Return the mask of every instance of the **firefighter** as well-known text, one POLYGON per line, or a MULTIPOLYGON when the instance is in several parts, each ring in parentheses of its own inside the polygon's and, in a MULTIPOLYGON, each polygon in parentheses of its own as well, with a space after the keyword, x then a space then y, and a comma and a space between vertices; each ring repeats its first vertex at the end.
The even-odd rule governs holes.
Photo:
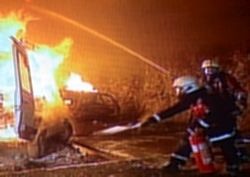
POLYGON ((231 113, 235 106, 233 101, 228 97, 226 102, 224 102, 226 98, 222 99, 215 94, 210 94, 205 87, 200 86, 197 81, 197 79, 191 76, 183 76, 178 78, 173 82, 173 86, 178 97, 179 101, 175 104, 165 110, 159 112, 151 116, 142 123, 142 126, 146 126, 155 123, 159 122, 181 112, 189 109, 194 110, 198 110, 197 114, 192 114, 189 123, 186 133, 178 147, 176 151, 172 154, 168 165, 164 166, 163 169, 164 172, 176 172, 180 170, 180 166, 184 165, 189 158, 192 151, 191 147, 189 143, 189 136, 197 130, 202 130, 208 137, 210 142, 214 144, 219 146, 222 150, 224 154, 227 165, 227 171, 232 175, 236 174, 239 170, 238 160, 237 156, 237 152, 233 142, 235 141, 235 133, 233 115, 232 117, 231 113), (201 103, 204 107, 204 109, 200 109, 201 103), (198 117, 202 115, 202 117, 198 117))
POLYGON ((207 59, 202 62, 202 63, 201 67, 203 76, 203 82, 208 89, 210 89, 210 91, 219 93, 222 95, 230 95, 233 97, 241 112, 245 110, 247 106, 247 99, 248 95, 246 90, 242 87, 235 77, 228 73, 227 73, 221 69, 220 65, 214 60, 207 59))
MULTIPOLYGON (((205 59, 202 63, 201 67, 203 76, 203 80, 202 78, 203 83, 210 91, 211 92, 219 94, 222 98, 225 97, 231 96, 234 100, 237 106, 235 110, 234 109, 232 113, 235 117, 235 127, 237 130, 237 139, 241 139, 243 137, 241 137, 237 123, 238 119, 236 118, 241 118, 243 114, 247 107, 247 99, 248 95, 246 90, 239 83, 236 78, 222 70, 219 64, 219 63, 214 60, 209 59, 205 59)), ((245 147, 243 146, 242 146, 238 148, 238 153, 237 153, 241 162, 249 162, 250 160, 245 147)))

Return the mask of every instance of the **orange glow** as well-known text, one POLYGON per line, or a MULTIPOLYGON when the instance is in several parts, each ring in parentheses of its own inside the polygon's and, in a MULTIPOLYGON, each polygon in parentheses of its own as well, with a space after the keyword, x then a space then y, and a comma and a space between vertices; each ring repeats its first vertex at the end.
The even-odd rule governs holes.
POLYGON ((66 82, 66 88, 64 89, 68 90, 82 92, 80 91, 85 92, 97 92, 97 91, 90 83, 83 81, 80 75, 73 73, 71 73, 69 78, 66 82))
POLYGON ((26 25, 28 21, 22 20, 21 14, 12 12, 6 16, 0 15, 0 76, 1 74, 0 81, 0 92, 2 96, 1 99, 1 110, 0 117, 1 121, 0 132, 0 140, 12 140, 18 137, 14 130, 14 123, 12 114, 7 113, 13 112, 14 104, 14 90, 15 92, 14 68, 12 58, 12 43, 9 36, 15 36, 19 37, 19 38, 23 36, 26 28, 26 25))
POLYGON ((17 136, 18 137, 15 131, 13 126, 9 124, 6 125, 8 126, 4 128, 0 128, 0 139, 1 141, 6 140, 17 140, 17 136))
MULTIPOLYGON (((46 105, 43 106, 49 109, 43 110, 39 113, 46 116, 45 120, 55 116, 54 115, 55 112, 65 112, 63 111, 53 111, 59 108, 62 109, 63 103, 59 93, 59 88, 57 84, 57 79, 62 78, 58 73, 59 67, 63 62, 65 58, 69 56, 71 45, 72 47, 73 42, 71 38, 64 38, 58 45, 54 46, 50 46, 43 44, 35 44, 33 48, 27 48, 27 52, 29 59, 33 87, 34 97, 38 100, 43 100, 46 105)), ((25 37, 26 27, 28 23, 35 18, 28 16, 26 18, 25 14, 12 12, 5 16, 0 15, 0 76, 0 92, 3 96, 2 104, 3 106, 2 114, 0 115, 0 119, 5 119, 4 116, 7 112, 11 117, 11 121, 8 116, 7 121, 0 122, 0 138, 1 140, 17 138, 17 135, 14 130, 14 123, 12 114, 14 111, 14 98, 15 86, 14 69, 12 57, 12 43, 10 37, 13 36, 19 39, 23 39, 25 37)), ((25 40, 24 45, 29 45, 25 40)))
POLYGON ((59 89, 57 85, 56 79, 55 76, 58 69, 58 68, 68 54, 70 48, 72 44, 72 40, 68 38, 69 39, 64 39, 60 44, 53 48, 46 45, 39 45, 38 48, 32 51, 30 50, 28 51, 28 55, 30 59, 30 65, 31 69, 32 79, 34 94, 35 97, 45 98, 48 103, 53 104, 58 104, 60 101, 60 95, 58 91, 59 89))

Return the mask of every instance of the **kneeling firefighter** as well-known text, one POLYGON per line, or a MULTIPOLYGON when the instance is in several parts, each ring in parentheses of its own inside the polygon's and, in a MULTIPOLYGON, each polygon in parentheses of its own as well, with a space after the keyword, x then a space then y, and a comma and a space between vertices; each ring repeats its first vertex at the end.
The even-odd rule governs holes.
POLYGON ((174 80, 173 86, 179 99, 177 103, 163 111, 157 113, 151 116, 143 122, 142 126, 146 126, 155 123, 159 122, 185 110, 191 109, 192 114, 189 123, 186 133, 183 138, 176 151, 172 154, 168 165, 163 167, 163 171, 168 172, 175 172, 179 171, 181 166, 184 165, 189 158, 191 154, 192 150, 190 143, 194 143, 191 135, 197 135, 197 132, 201 132, 207 136, 209 141, 213 144, 219 146, 223 152, 227 165, 227 170, 229 174, 234 175, 239 171, 239 167, 238 163, 237 152, 234 144, 235 138, 235 120, 231 114, 231 113, 235 108, 235 103, 229 96, 226 102, 224 97, 223 100, 215 94, 211 94, 205 87, 202 87, 198 84, 197 79, 191 76, 183 76, 178 78, 174 80))

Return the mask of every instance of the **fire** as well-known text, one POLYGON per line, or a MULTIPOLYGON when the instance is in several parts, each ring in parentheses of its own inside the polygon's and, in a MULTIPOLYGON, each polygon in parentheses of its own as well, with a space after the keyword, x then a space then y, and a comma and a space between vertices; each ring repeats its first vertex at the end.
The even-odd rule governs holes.
MULTIPOLYGON (((63 102, 60 96, 58 85, 59 81, 55 80, 60 78, 60 75, 58 75, 59 66, 63 63, 64 59, 69 56, 70 49, 73 43, 72 39, 68 38, 63 39, 58 45, 52 47, 44 44, 36 44, 34 49, 27 49, 27 53, 29 58, 32 81, 34 96, 37 100, 41 99, 45 101, 48 107, 53 108, 62 106, 63 102)), ((10 36, 14 36, 17 38, 22 39, 25 35, 26 27, 29 21, 35 18, 28 16, 25 18, 24 14, 12 12, 6 16, 0 16, 0 86, 0 92, 3 96, 3 114, 0 113, 0 120, 4 119, 4 115, 7 113, 13 114, 14 110, 14 98, 15 86, 14 69, 12 57, 12 41, 10 40, 10 36)), ((5 138, 17 137, 14 131, 14 123, 5 122, 5 128, 0 128, 0 139, 5 138)), ((79 85, 79 86, 89 90, 94 89, 90 85, 86 84, 79 85)), ((53 110, 46 111, 46 115, 50 118, 49 114, 53 115, 53 110)), ((82 81, 76 79, 72 84, 82 81)), ((12 118, 13 121, 13 115, 12 118)))
POLYGON ((7 127, 3 128, 0 129, 0 139, 3 140, 13 140, 17 139, 17 136, 14 130, 13 126, 12 126, 9 124, 7 124, 7 127))
POLYGON ((82 80, 81 76, 75 73, 71 73, 69 78, 66 82, 65 89, 68 90, 80 92, 97 92, 97 91, 92 84, 89 83, 82 80))
POLYGON ((11 108, 13 105, 14 96, 13 93, 15 88, 14 87, 14 75, 10 73, 14 73, 13 61, 11 60, 12 56, 11 47, 12 49, 12 43, 10 39, 10 36, 22 36, 25 31, 25 27, 27 23, 26 21, 22 21, 20 15, 12 12, 8 16, 4 17, 0 15, 0 76, 1 74, 0 81, 0 90, 4 95, 4 104, 7 108, 11 108), (11 74, 6 74, 9 73, 11 74))
POLYGON ((28 55, 30 59, 30 63, 34 93, 35 98, 36 97, 45 98, 47 102, 51 103, 52 104, 58 104, 60 101, 60 95, 58 91, 59 89, 57 85, 56 78, 56 72, 60 64, 62 64, 65 57, 69 51, 70 47, 72 44, 72 40, 70 39, 65 39, 65 40, 60 43, 60 44, 53 48, 51 48, 48 46, 44 45, 40 45, 36 50, 32 51, 28 51, 28 55))

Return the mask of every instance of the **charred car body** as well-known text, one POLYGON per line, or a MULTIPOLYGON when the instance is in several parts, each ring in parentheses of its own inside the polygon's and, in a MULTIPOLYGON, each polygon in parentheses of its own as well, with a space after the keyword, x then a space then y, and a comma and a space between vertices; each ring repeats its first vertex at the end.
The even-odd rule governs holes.
POLYGON ((117 117, 119 117, 120 113, 120 108, 119 104, 115 98, 111 94, 95 91, 93 92, 75 91, 64 89, 63 88, 60 92, 65 104, 67 105, 72 115, 72 119, 74 126, 75 134, 80 135, 88 135, 99 129, 109 126, 113 122, 117 121, 117 117))

